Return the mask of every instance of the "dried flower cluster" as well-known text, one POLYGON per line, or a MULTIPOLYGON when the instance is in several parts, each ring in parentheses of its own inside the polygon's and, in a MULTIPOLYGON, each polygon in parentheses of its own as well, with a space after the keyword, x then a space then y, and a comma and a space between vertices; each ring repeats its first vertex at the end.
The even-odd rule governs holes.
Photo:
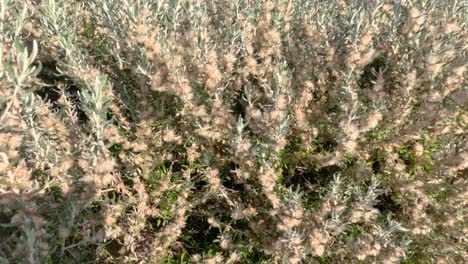
POLYGON ((86 0, 0 0, 0 263, 416 263, 463 263, 467 258, 468 123, 467 54, 467 2, 456 0, 295 0, 213 0, 86 0))

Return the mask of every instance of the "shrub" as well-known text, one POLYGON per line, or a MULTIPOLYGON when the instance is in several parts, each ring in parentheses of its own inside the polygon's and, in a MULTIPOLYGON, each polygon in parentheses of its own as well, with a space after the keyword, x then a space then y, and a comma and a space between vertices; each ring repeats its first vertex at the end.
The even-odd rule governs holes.
POLYGON ((0 0, 0 263, 420 263, 462 263, 466 259, 467 121, 466 54, 466 3, 462 1, 409 0, 393 1, 336 0, 208 1, 193 0, 91 0, 87 1, 41 0, 30 1, 0 0))

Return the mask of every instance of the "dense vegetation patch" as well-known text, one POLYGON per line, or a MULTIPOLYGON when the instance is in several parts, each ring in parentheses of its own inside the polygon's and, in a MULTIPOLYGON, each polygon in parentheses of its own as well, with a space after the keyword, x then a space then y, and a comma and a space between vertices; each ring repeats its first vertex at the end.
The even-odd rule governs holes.
POLYGON ((468 94, 466 84, 467 1, 405 0, 397 1, 375 0, 277 0, 265 1, 237 0, 86 0, 0 0, 0 263, 374 263, 462 263, 467 257, 466 222, 468 94))

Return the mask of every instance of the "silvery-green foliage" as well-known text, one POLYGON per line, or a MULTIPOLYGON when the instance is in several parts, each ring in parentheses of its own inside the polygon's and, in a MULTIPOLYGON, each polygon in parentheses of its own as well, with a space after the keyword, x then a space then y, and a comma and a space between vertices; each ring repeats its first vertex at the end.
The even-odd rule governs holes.
POLYGON ((0 262, 17 263, 71 262, 134 263, 188 262, 201 263, 256 263, 262 261, 280 263, 400 263, 408 258, 410 262, 462 263, 465 252, 463 230, 467 161, 466 126, 466 5, 464 1, 409 0, 395 1, 335 0, 196 1, 186 0, 100 0, 78 1, 56 0, 0 0, 0 241, 0 262))

